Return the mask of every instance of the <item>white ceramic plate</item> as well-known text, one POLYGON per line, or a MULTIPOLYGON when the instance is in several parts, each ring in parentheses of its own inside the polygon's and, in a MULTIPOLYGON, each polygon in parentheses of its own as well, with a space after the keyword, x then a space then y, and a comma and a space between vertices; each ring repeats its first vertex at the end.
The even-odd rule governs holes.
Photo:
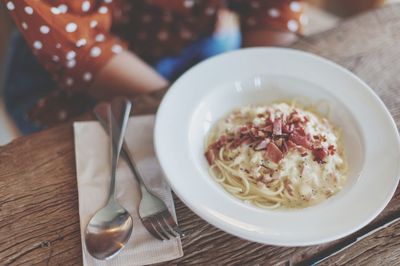
POLYGON ((400 144, 398 132, 394 122, 385 106, 373 91, 361 80, 345 69, 327 60, 314 55, 294 50, 273 48, 255 48, 241 50, 215 57, 192 68, 174 83, 162 102, 156 118, 155 137, 156 153, 170 186, 185 204, 206 221, 227 232, 246 239, 267 244, 290 246, 312 245, 334 240, 346 236, 367 224, 380 213, 390 200, 397 186, 400 174, 400 144), (331 121, 343 129, 345 148, 349 165, 349 174, 347 184, 342 191, 317 206, 296 210, 265 210, 245 203, 229 194, 209 176, 207 163, 204 157, 204 142, 209 129, 216 121, 234 108, 253 103, 268 103, 281 99, 303 96, 313 101, 327 100, 333 111, 331 121))

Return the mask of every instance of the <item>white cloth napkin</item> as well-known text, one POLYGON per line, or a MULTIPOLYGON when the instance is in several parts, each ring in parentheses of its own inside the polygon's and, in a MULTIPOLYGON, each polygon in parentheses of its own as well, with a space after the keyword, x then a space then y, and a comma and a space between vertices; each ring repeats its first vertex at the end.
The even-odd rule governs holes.
MULTIPOLYGON (((164 242, 154 239, 146 230, 141 223, 137 213, 137 208, 139 201, 139 186, 125 162, 121 160, 118 166, 116 180, 117 198, 121 205, 125 207, 133 217, 133 231, 127 246, 115 257, 106 261, 95 260, 86 250, 84 236, 86 226, 93 214, 106 203, 110 178, 110 147, 109 138, 98 122, 93 121, 89 122, 74 122, 75 149, 79 203, 79 209, 81 233, 83 261, 83 265, 143 265, 171 260, 183 256, 180 238, 164 242)), ((127 130, 126 141, 138 167, 144 178, 147 185, 152 188, 154 193, 163 199, 175 217, 174 205, 170 189, 162 177, 162 173, 154 152, 153 141, 154 116, 139 116, 130 118, 127 130)))

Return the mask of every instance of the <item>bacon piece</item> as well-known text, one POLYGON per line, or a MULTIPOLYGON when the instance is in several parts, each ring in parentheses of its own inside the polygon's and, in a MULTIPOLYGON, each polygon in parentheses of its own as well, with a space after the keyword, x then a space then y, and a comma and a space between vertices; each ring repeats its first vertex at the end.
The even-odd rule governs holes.
POLYGON ((221 148, 225 145, 230 141, 232 141, 232 139, 228 138, 228 136, 224 134, 225 135, 221 135, 221 136, 217 141, 210 145, 212 146, 209 146, 213 149, 219 150, 221 148))
POLYGON ((262 138, 266 137, 265 133, 262 131, 260 129, 257 133, 257 136, 262 138))
POLYGON ((265 150, 267 147, 270 141, 270 139, 265 139, 259 142, 255 145, 254 150, 257 151, 265 150))
POLYGON ((212 149, 220 149, 222 147, 221 142, 217 140, 217 141, 210 145, 209 148, 212 149))
POLYGON ((321 163, 325 163, 324 160, 326 158, 327 154, 326 150, 322 147, 317 147, 319 148, 314 148, 313 147, 312 152, 314 156, 314 161, 316 161, 321 164, 321 163))
POLYGON ((244 143, 250 143, 251 137, 251 136, 246 135, 244 136, 243 136, 234 140, 228 148, 229 148, 233 149, 238 147, 244 143))
POLYGON ((224 134, 220 136, 222 137, 219 138, 219 140, 221 143, 222 144, 226 144, 226 143, 228 139, 227 135, 224 134))
POLYGON ((296 126, 293 131, 293 133, 295 133, 301 136, 306 136, 306 134, 304 128, 300 126, 296 126))
POLYGON ((281 135, 282 133, 282 122, 280 118, 278 118, 274 120, 273 127, 273 134, 276 135, 281 135))
POLYGON ((209 149, 205 154, 205 156, 209 164, 209 165, 213 165, 216 158, 215 152, 214 149, 209 149))
POLYGON ((249 128, 246 126, 242 126, 239 130, 240 133, 244 135, 248 134, 250 132, 250 128, 249 128))
POLYGON ((251 122, 249 122, 244 125, 240 127, 239 132, 243 134, 249 134, 250 131, 253 126, 251 122))
POLYGON ((292 133, 293 129, 294 129, 294 125, 292 124, 288 125, 290 124, 284 124, 282 127, 282 131, 284 134, 288 134, 292 133))
POLYGON ((268 133, 272 132, 273 130, 273 126, 274 125, 270 124, 261 129, 264 131, 268 133))
POLYGON ((334 155, 336 151, 335 147, 333 146, 335 145, 330 145, 329 144, 328 149, 330 155, 334 155))
POLYGON ((250 130, 249 135, 250 133, 250 135, 253 139, 256 138, 257 138, 257 136, 258 130, 254 127, 253 126, 250 130))
POLYGON ((296 129, 291 135, 290 134, 289 140, 298 145, 303 147, 308 148, 310 147, 310 142, 308 138, 308 136, 300 134, 296 129))
POLYGON ((289 119, 288 119, 290 123, 297 123, 301 122, 301 118, 297 112, 298 111, 294 111, 289 115, 289 119))
POLYGON ((270 142, 267 147, 265 154, 265 158, 270 160, 275 163, 277 163, 283 158, 283 154, 277 146, 272 142, 270 142))

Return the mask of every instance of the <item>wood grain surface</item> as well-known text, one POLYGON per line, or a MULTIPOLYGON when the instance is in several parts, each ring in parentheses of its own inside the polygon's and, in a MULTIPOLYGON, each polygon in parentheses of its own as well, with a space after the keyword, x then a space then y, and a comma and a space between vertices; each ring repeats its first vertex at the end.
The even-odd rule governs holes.
MULTIPOLYGON (((8 145, 0 148, 0 265, 78 265, 82 264, 78 208, 77 188, 73 144, 73 133, 71 124, 66 124, 30 136, 17 139, 8 145)), ((400 120, 400 6, 391 6, 345 21, 335 29, 302 40, 292 47, 321 55, 346 67, 364 79, 378 94, 387 106, 399 126, 400 120)), ((205 222, 188 209, 176 196, 175 199, 178 221, 187 235, 183 240, 184 257, 164 264, 169 265, 304 265, 311 258, 344 241, 343 239, 323 245, 297 248, 276 247, 252 243, 227 234, 205 222)), ((369 236, 350 248, 328 259, 321 265, 391 265, 400 264, 400 224, 396 223, 369 236)), ((400 191, 397 189, 396 195, 384 211, 369 226, 380 222, 394 214, 400 212, 400 191)), ((143 112, 152 112, 159 101, 155 98, 148 98, 142 106, 143 112)))

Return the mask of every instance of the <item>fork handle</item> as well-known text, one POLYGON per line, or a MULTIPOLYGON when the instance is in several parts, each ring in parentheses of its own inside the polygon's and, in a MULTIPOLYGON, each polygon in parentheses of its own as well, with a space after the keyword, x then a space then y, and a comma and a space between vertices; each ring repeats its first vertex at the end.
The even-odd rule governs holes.
POLYGON ((124 142, 121 154, 121 156, 126 162, 139 183, 141 188, 142 194, 143 196, 143 189, 150 193, 150 192, 143 180, 143 179, 137 168, 137 167, 128 148, 126 143, 124 142))
MULTIPOLYGON (((129 168, 130 168, 138 182, 139 182, 142 194, 142 197, 145 192, 152 194, 149 190, 144 182, 142 177, 138 170, 130 152, 125 141, 124 140, 120 156, 123 159, 127 162, 129 168)), ((110 108, 110 104, 105 102, 97 105, 94 109, 94 114, 96 118, 100 123, 104 130, 105 130, 107 134, 110 123, 108 115, 108 108, 110 108)))

